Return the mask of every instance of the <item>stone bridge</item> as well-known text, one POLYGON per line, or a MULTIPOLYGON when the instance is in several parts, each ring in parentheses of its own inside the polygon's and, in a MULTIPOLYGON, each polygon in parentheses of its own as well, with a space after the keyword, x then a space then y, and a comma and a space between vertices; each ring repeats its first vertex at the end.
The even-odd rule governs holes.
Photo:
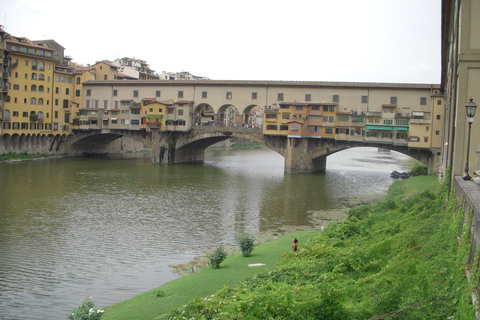
POLYGON ((290 138, 286 136, 264 135, 261 129, 226 126, 195 126, 189 132, 151 130, 150 132, 125 130, 96 130, 80 131, 69 137, 67 143, 70 149, 74 149, 77 153, 81 152, 94 154, 107 153, 114 149, 122 151, 136 151, 148 149, 152 150, 152 163, 178 163, 203 162, 205 149, 218 142, 234 137, 238 137, 257 142, 273 150, 284 157, 284 170, 291 173, 308 173, 326 170, 327 156, 346 149, 358 147, 372 147, 393 150, 407 155, 420 161, 428 166, 430 172, 435 172, 437 156, 428 149, 413 149, 406 146, 360 141, 347 141, 331 139, 307 138, 290 138), (139 146, 136 150, 132 150, 133 146, 139 146), (116 143, 115 148, 109 146, 116 143))

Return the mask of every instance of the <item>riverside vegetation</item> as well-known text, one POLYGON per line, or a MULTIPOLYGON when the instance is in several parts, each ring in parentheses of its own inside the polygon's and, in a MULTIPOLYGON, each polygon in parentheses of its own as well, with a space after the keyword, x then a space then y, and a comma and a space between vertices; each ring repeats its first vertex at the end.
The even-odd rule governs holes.
MULTIPOLYGON (((226 274, 240 281, 238 285, 227 285, 213 294, 216 289, 187 303, 177 300, 169 306, 182 305, 168 312, 157 313, 157 319, 372 319, 475 319, 474 307, 471 303, 471 293, 478 281, 478 271, 473 267, 473 281, 468 283, 465 274, 470 243, 469 224, 463 229, 463 209, 457 208, 453 196, 447 201, 447 185, 440 186, 434 176, 421 176, 393 183, 384 201, 351 209, 345 221, 332 223, 322 232, 314 232, 308 242, 301 244, 299 251, 283 254, 283 260, 273 268, 269 266, 250 276, 234 263, 228 261, 251 261, 239 254, 228 258, 220 269, 207 268, 191 276, 176 280, 140 297, 123 304, 123 308, 138 309, 147 298, 151 306, 169 304, 165 297, 179 295, 177 280, 183 280, 185 289, 192 276, 190 288, 195 291, 203 272, 216 273, 220 282, 226 274), (163 293, 154 298, 152 292, 163 293)), ((261 256, 259 245, 252 257, 261 256)), ((200 285, 210 286, 208 280, 200 285)), ((283 243, 291 242, 291 235, 283 243)), ((110 315, 107 307, 105 319, 110 315)), ((270 248, 263 258, 268 258, 270 248)), ((477 256, 474 266, 479 265, 477 256)))

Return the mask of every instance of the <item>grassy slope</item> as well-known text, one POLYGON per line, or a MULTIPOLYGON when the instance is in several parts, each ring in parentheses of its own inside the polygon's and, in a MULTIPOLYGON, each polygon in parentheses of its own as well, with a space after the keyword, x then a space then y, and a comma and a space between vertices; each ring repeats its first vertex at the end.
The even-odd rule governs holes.
POLYGON ((300 241, 299 248, 306 242, 317 235, 319 231, 302 231, 287 235, 270 242, 256 246, 250 257, 245 258, 240 254, 229 256, 221 265, 220 269, 205 268, 200 271, 185 277, 174 280, 158 288, 106 308, 102 320, 117 319, 153 319, 161 314, 168 313, 174 306, 180 306, 197 297, 205 297, 214 293, 225 286, 235 286, 245 279, 266 269, 271 270, 276 269, 276 263, 281 262, 284 254, 291 251, 292 238, 296 237, 300 241), (261 263, 267 265, 260 267, 248 267, 248 264, 261 263), (160 298, 155 294, 159 291, 163 291, 164 296, 160 298))
POLYGON ((360 319, 475 319, 470 294, 472 287, 466 282, 464 268, 469 245, 468 227, 461 231, 463 209, 456 209, 454 201, 446 202, 445 187, 440 188, 435 177, 422 176, 395 183, 391 188, 386 201, 369 206, 363 206, 350 211, 349 218, 342 222, 331 224, 325 231, 304 245, 304 249, 296 254, 288 254, 276 270, 260 273, 234 288, 224 288, 207 299, 197 299, 161 319, 360 319), (461 240, 461 244, 457 243, 457 237, 461 240))

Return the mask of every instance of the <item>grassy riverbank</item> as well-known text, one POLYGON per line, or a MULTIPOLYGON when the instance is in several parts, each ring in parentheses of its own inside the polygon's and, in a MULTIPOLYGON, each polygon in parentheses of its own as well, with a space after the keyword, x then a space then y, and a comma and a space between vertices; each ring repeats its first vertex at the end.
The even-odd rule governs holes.
POLYGON ((0 155, 0 162, 8 162, 17 160, 21 161, 22 160, 31 160, 44 158, 51 157, 51 155, 35 153, 36 154, 20 153, 13 153, 9 153, 0 155))
POLYGON ((227 258, 218 271, 207 267, 192 275, 170 282, 159 288, 107 308, 103 319, 152 319, 170 311, 172 306, 181 306, 159 319, 301 319, 474 319, 473 307, 469 304, 471 291, 464 274, 465 257, 468 250, 466 240, 458 244, 456 238, 468 239, 468 235, 461 235, 462 211, 456 211, 453 203, 446 203, 445 187, 440 187, 434 176, 421 176, 393 183, 385 201, 352 209, 345 221, 330 224, 324 232, 299 232, 256 247, 253 257, 246 258, 236 255, 227 258), (292 237, 300 238, 301 244, 299 252, 292 254, 290 247, 292 237), (249 263, 266 263, 265 267, 248 268, 249 263))

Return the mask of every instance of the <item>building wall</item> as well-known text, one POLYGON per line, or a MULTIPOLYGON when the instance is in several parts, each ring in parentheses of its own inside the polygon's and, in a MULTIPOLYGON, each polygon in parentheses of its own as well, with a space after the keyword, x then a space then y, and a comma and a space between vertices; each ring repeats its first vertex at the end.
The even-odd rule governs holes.
POLYGON ((9 90, 9 99, 5 103, 5 113, 10 114, 10 120, 4 119, 2 125, 3 129, 2 134, 46 134, 51 133, 53 118, 53 91, 54 67, 53 50, 45 48, 26 42, 11 41, 7 40, 7 44, 10 49, 10 57, 12 65, 9 71, 9 83, 11 90, 9 90), (46 57, 47 52, 52 58, 46 57), (41 114, 41 118, 37 116, 41 114))

